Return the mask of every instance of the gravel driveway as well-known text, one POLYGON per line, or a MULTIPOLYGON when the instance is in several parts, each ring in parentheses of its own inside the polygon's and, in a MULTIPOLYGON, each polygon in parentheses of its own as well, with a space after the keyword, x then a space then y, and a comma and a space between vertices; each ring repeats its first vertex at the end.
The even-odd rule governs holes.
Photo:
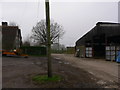
POLYGON ((118 83, 119 80, 117 79, 120 78, 120 74, 117 73, 120 72, 119 69, 120 71, 120 64, 116 63, 117 62, 106 61, 103 59, 98 59, 82 58, 78 58, 73 56, 75 55, 67 54, 53 54, 53 57, 58 59, 62 59, 70 63, 72 66, 80 68, 85 70, 96 77, 100 78, 101 80, 96 83, 105 84, 107 84, 106 89, 107 87, 111 87, 115 88, 118 87, 119 83, 118 85, 119 81, 118 83))

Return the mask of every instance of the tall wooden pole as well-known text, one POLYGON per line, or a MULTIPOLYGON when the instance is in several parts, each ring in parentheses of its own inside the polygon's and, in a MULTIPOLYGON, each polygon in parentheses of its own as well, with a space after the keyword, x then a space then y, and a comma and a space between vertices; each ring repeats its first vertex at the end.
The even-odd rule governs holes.
POLYGON ((45 0, 46 14, 46 22, 47 36, 47 50, 48 64, 48 77, 52 77, 52 66, 51 63, 52 65, 51 58, 51 45, 50 32, 50 19, 49 6, 49 0, 45 0))

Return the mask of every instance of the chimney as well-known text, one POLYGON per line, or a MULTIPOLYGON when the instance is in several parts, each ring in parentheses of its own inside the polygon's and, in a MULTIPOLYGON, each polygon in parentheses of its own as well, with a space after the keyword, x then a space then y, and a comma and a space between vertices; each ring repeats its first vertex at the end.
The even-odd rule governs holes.
POLYGON ((8 23, 6 22, 2 22, 2 26, 8 26, 8 23))

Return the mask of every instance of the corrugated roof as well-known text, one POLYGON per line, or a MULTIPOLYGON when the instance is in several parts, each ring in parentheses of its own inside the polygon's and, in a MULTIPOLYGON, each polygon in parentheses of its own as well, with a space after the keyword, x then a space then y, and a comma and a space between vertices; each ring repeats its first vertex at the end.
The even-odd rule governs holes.
POLYGON ((104 34, 108 37, 111 36, 115 36, 120 35, 120 23, 116 23, 104 22, 98 22, 94 28, 88 32, 82 37, 78 40, 76 41, 76 45, 84 45, 86 41, 89 41, 93 39, 93 36, 97 35, 104 34))

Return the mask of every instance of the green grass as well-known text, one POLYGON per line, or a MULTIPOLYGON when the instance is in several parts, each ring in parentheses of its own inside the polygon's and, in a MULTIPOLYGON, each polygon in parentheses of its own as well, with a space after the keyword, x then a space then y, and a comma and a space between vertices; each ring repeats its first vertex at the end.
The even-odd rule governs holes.
POLYGON ((60 76, 56 75, 54 75, 54 76, 50 78, 46 75, 39 75, 32 77, 32 80, 36 82, 37 83, 44 83, 53 82, 57 82, 61 81, 62 78, 60 76))

